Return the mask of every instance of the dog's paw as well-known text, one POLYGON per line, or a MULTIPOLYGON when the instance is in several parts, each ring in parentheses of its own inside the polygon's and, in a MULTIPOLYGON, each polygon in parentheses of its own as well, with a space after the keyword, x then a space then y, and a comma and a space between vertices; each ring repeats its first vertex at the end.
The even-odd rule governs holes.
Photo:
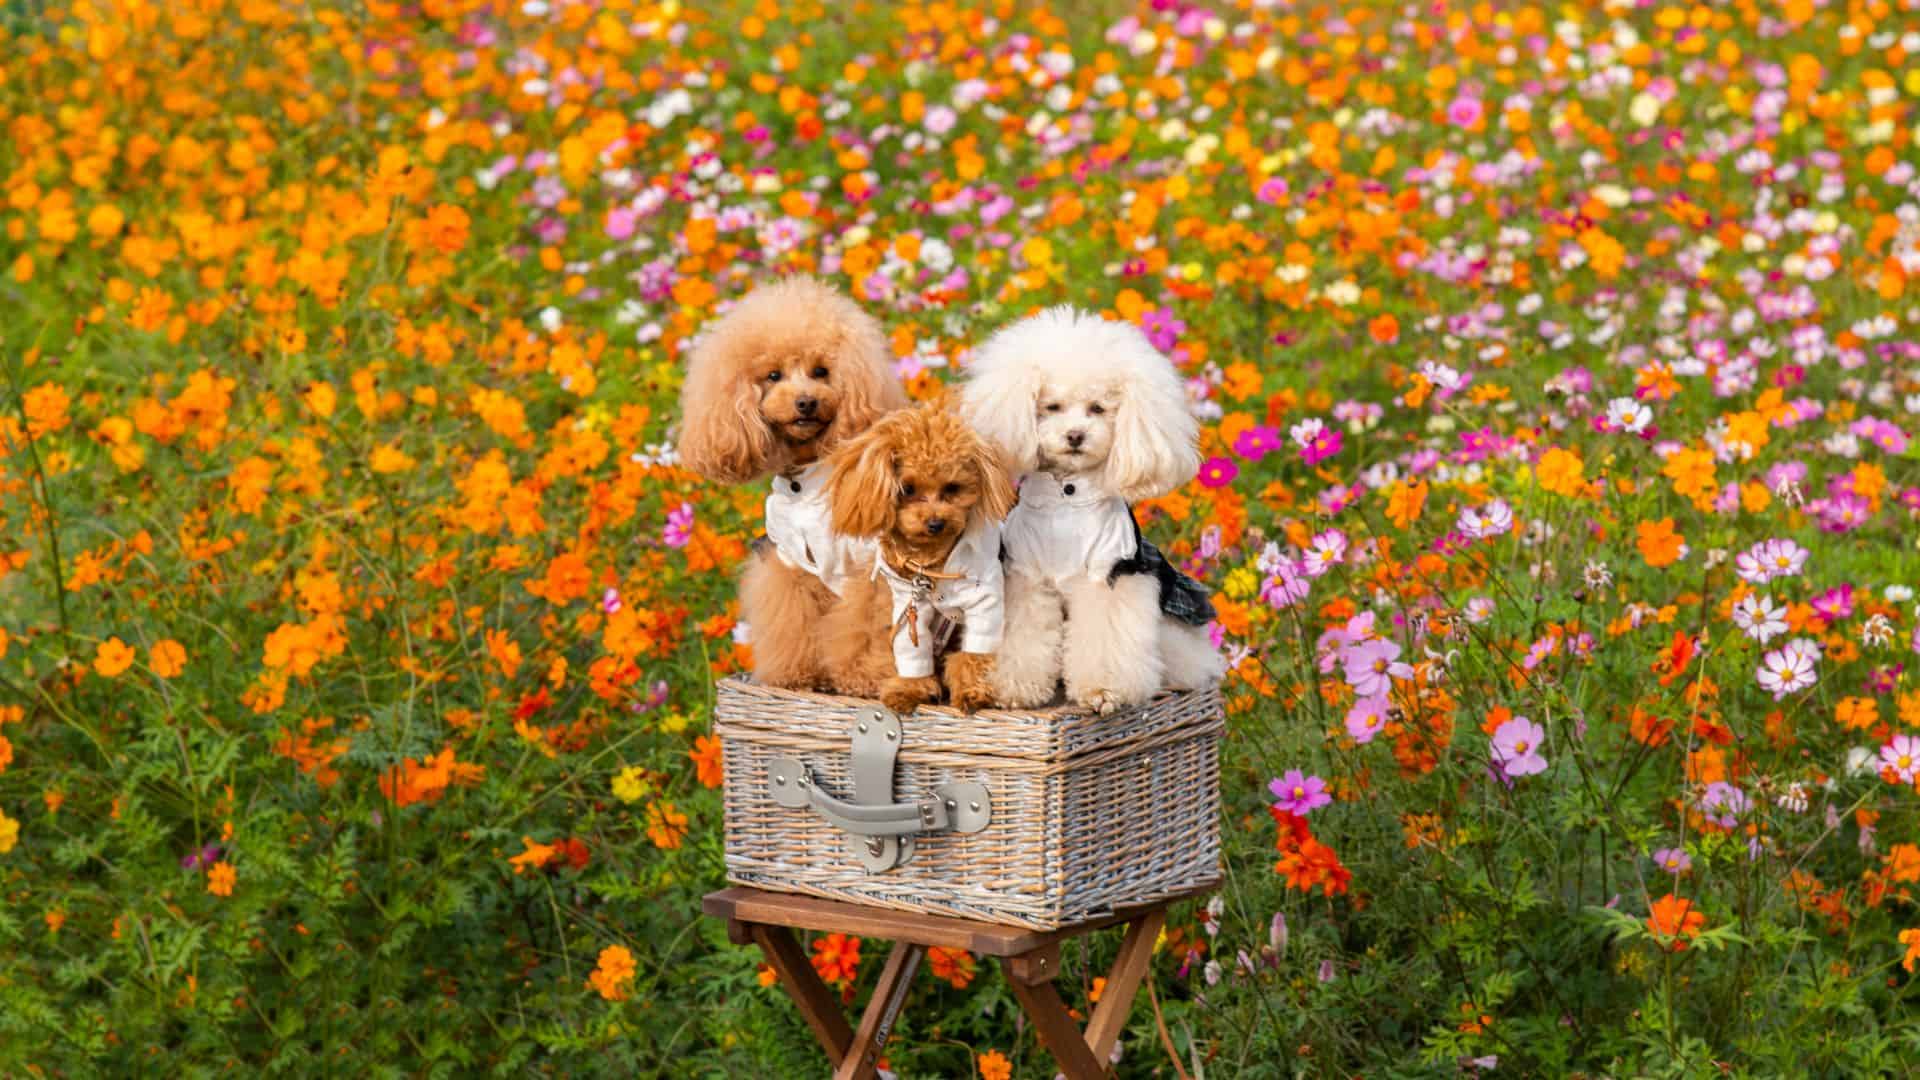
POLYGON ((1117 692, 1103 689, 1086 690, 1077 698, 1076 704, 1101 715, 1110 715, 1136 703, 1127 699, 1117 692))
POLYGON ((887 679, 880 688, 879 697, 882 704, 891 711, 903 715, 912 713, 921 706, 937 700, 940 690, 940 684, 938 680, 930 676, 910 678, 898 677, 887 679))

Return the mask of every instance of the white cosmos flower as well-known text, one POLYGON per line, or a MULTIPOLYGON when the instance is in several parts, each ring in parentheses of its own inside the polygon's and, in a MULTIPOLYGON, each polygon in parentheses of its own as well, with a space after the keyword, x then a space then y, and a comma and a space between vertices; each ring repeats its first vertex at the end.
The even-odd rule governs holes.
POLYGON ((1756 677, 1761 688, 1771 693, 1777 702, 1792 693, 1811 687, 1818 680, 1815 671, 1815 654, 1801 647, 1805 639, 1797 639, 1783 647, 1765 654, 1756 672, 1756 677))
POLYGON ((1770 596, 1749 593, 1733 606, 1732 618, 1737 627, 1753 640, 1762 644, 1788 630, 1784 608, 1776 606, 1770 596))
POLYGON ((1652 420, 1652 410, 1645 404, 1629 397, 1619 397, 1609 402, 1605 415, 1605 422, 1609 428, 1637 435, 1644 431, 1652 420))
POLYGON ((1458 527, 1467 537, 1478 540, 1501 535, 1512 529, 1513 516, 1510 506, 1502 500, 1495 499, 1482 508, 1468 507, 1461 512, 1458 521, 1458 527))

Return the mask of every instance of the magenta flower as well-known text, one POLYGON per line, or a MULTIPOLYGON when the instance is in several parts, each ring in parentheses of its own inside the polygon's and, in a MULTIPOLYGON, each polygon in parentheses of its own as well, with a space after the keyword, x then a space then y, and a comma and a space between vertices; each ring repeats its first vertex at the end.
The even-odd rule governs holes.
POLYGON ((1484 114, 1484 108, 1479 98, 1463 95, 1452 102, 1449 106, 1447 114, 1449 123, 1462 128, 1470 128, 1477 124, 1484 114))
POLYGON ((1289 771, 1280 778, 1270 782, 1269 788, 1278 801, 1274 804, 1275 808, 1298 816, 1304 816, 1314 809, 1328 804, 1333 800, 1326 790, 1325 781, 1316 775, 1309 776, 1296 769, 1289 771))
POLYGON ((221 845, 209 843, 198 850, 189 854, 181 859, 180 864, 183 869, 197 870, 210 867, 221 858, 222 850, 221 845))
POLYGON ((1246 460, 1257 462, 1267 455, 1279 449, 1281 444, 1278 429, 1266 426, 1255 426, 1244 431, 1236 438, 1232 448, 1234 453, 1246 460))
POLYGON ((1540 750, 1545 738, 1544 728, 1523 716, 1516 716, 1499 725, 1493 735, 1491 751, 1495 764, 1505 777, 1516 777, 1540 773, 1547 768, 1547 763, 1540 750))
POLYGON ((617 588, 609 587, 604 591, 602 605, 603 613, 610 615, 616 613, 622 609, 622 600, 617 588))
POLYGON ((692 526, 694 521, 694 510, 690 504, 684 503, 668 514, 667 523, 663 531, 663 540, 669 547, 684 548, 690 540, 692 526))
POLYGON ((607 211, 605 226, 605 234, 612 240, 625 240, 631 237, 635 230, 639 215, 632 207, 616 206, 607 211))
POLYGON ((1171 350, 1188 326, 1177 317, 1171 308, 1161 307, 1147 313, 1142 320, 1142 328, 1156 348, 1165 351, 1171 350))
POLYGON ((1230 484, 1238 474, 1238 468, 1230 459, 1216 456, 1207 460, 1200 468, 1197 478, 1201 485, 1208 488, 1219 488, 1230 484))

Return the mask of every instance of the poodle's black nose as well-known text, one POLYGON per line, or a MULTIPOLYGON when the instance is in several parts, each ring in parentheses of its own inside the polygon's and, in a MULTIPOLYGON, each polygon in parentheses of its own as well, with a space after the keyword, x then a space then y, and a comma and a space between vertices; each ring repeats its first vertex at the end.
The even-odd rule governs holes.
POLYGON ((1073 449, 1079 449, 1085 441, 1086 436, 1083 431, 1075 430, 1069 432, 1065 437, 1069 447, 1073 449))
POLYGON ((809 417, 815 414, 818 406, 818 399, 811 397, 800 397, 795 402, 795 409, 801 417, 809 417))
POLYGON ((941 518, 937 518, 929 521, 926 526, 928 533, 933 535, 937 535, 943 532, 947 525, 947 521, 941 518))

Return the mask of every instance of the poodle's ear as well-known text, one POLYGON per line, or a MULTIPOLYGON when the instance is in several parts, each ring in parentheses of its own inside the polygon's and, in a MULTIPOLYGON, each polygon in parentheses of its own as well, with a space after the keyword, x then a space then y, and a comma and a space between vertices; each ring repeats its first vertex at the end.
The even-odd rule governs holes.
POLYGON ((866 430, 882 416, 908 404, 907 396, 893 368, 890 348, 877 322, 846 298, 836 296, 844 308, 830 316, 842 320, 841 348, 833 363, 841 396, 834 424, 836 434, 855 435, 866 430))
POLYGON ((835 532, 851 537, 866 537, 883 535, 892 529, 899 492, 898 477, 894 474, 892 437, 887 425, 878 424, 840 446, 832 454, 829 481, 832 525, 835 532))
POLYGON ((1170 361, 1155 349, 1139 329, 1127 324, 1124 338, 1109 357, 1121 375, 1122 399, 1115 422, 1113 442, 1105 470, 1105 486, 1129 502, 1161 496, 1192 478, 1199 468, 1198 423, 1189 406, 1183 381, 1170 361))
POLYGON ((981 490, 980 511, 989 521, 1003 521, 1014 507, 1015 495, 1011 475, 1000 452, 983 439, 976 436, 968 439, 967 455, 971 464, 981 475, 981 490))
POLYGON ((1030 356, 1022 343, 1021 324, 1017 323, 996 333, 976 352, 969 365, 960 397, 959 412, 971 427, 999 450, 1006 466, 1021 474, 1038 468, 1039 443, 1036 400, 1042 385, 1044 356, 1030 356))
POLYGON ((732 336, 724 322, 692 349, 681 397, 682 418, 677 449, 682 466, 708 479, 725 483, 742 483, 764 472, 773 449, 773 438, 759 412, 759 390, 748 376, 745 360, 731 355, 732 336))

